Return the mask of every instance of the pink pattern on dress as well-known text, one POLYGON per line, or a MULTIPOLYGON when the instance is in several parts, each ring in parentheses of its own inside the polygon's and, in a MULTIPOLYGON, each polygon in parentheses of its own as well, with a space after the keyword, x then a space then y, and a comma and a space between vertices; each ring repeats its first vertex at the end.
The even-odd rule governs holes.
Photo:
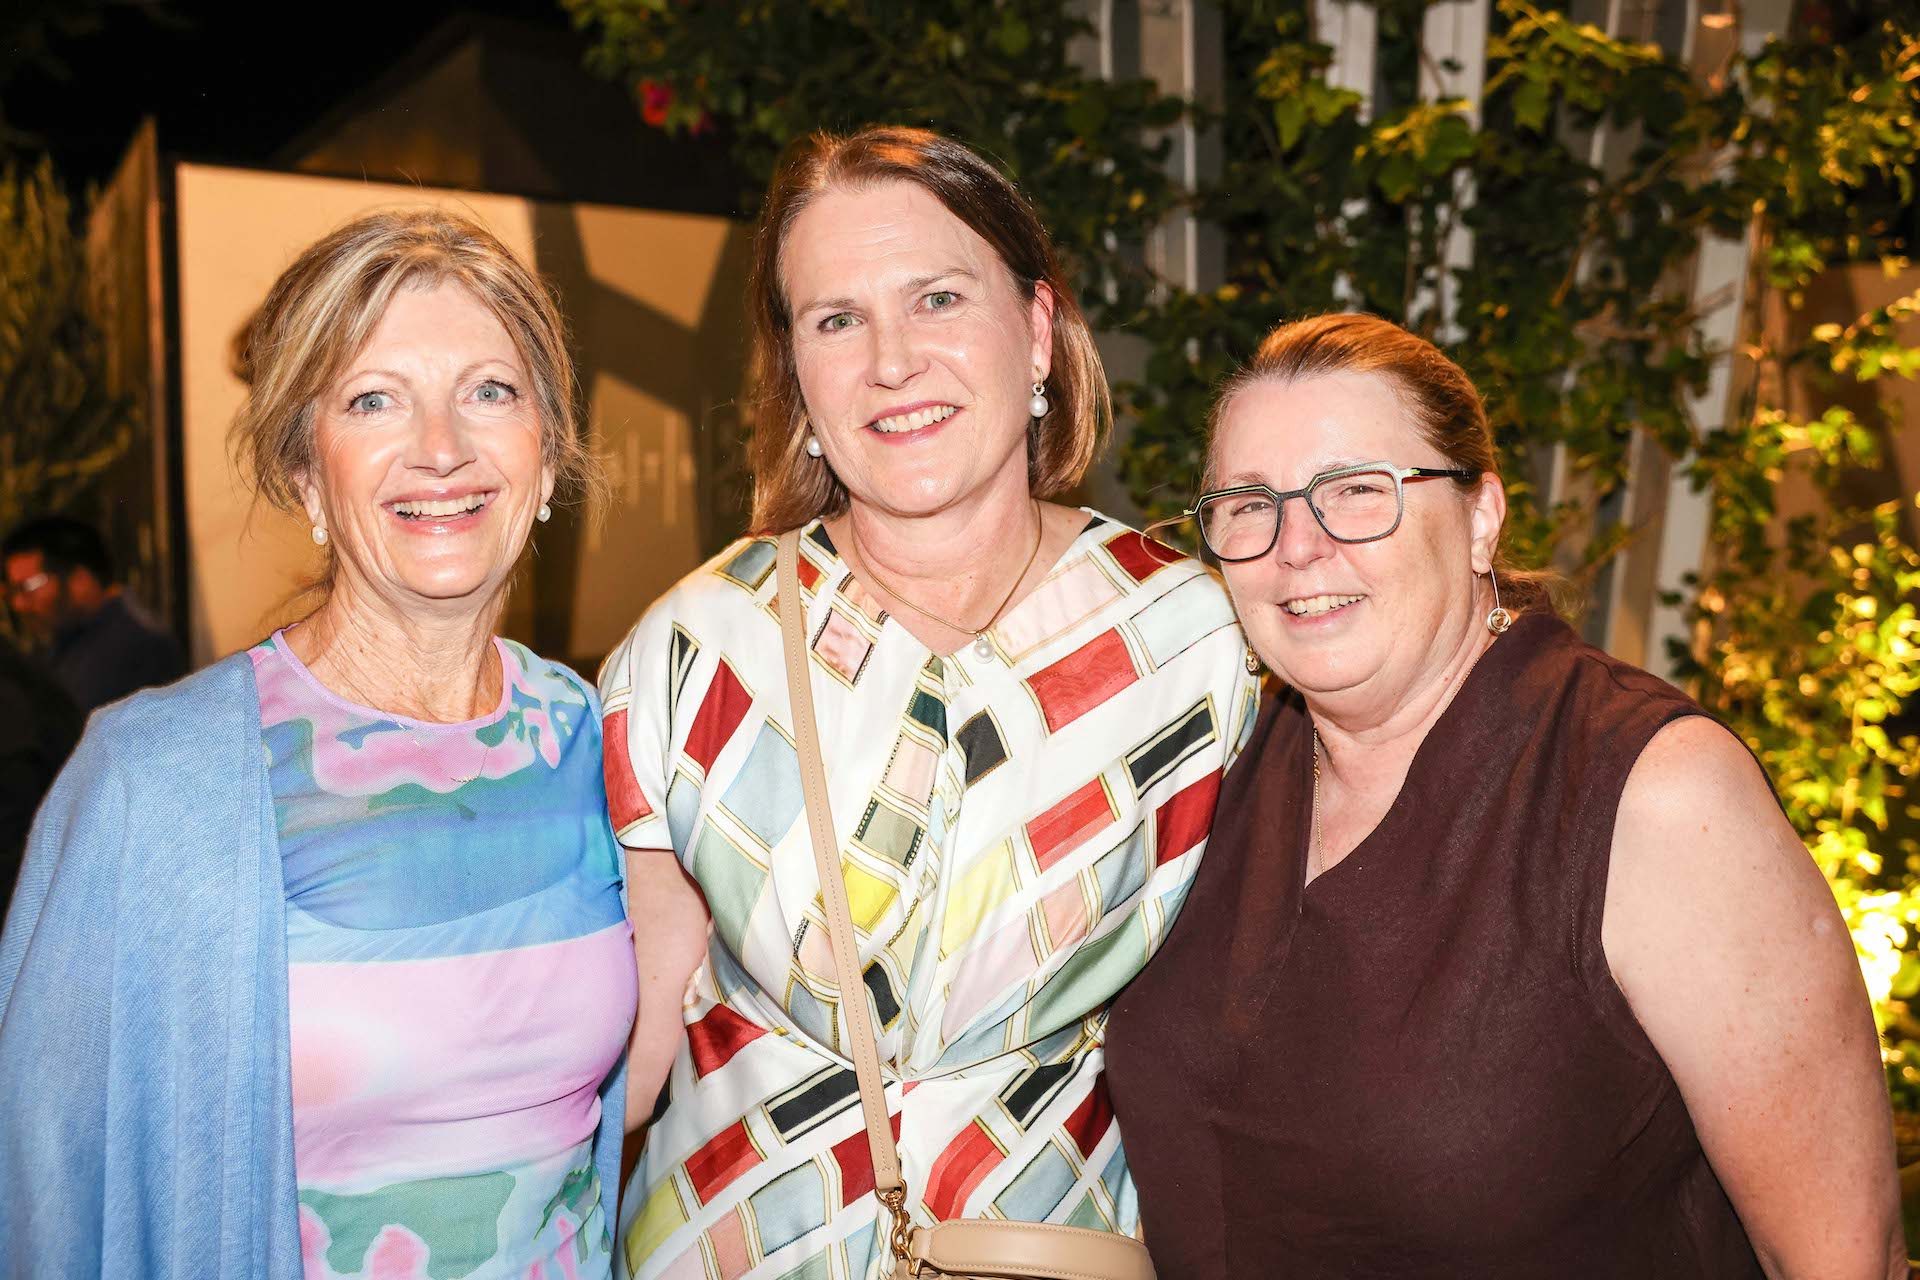
POLYGON ((366 1276, 371 1280, 430 1280, 426 1269, 430 1250, 419 1236, 402 1226, 390 1224, 382 1228, 367 1256, 366 1276))
POLYGON ((304 1203, 298 1206, 298 1215, 303 1271, 308 1280, 319 1280, 332 1274, 325 1261, 325 1255, 331 1243, 330 1231, 317 1214, 304 1203))

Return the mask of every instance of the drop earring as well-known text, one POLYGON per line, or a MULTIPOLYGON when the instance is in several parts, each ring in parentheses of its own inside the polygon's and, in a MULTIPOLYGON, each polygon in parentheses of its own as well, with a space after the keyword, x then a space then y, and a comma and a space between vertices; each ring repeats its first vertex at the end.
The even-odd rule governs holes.
POLYGON ((310 536, 313 543, 318 546, 325 546, 328 541, 328 532, 324 526, 316 523, 310 527, 310 536))
POLYGON ((1246 670, 1249 675, 1257 675, 1261 668, 1260 660, 1249 645, 1246 649, 1244 661, 1246 670))
POLYGON ((1497 577, 1490 567, 1488 575, 1494 594, 1494 606, 1485 618, 1485 625, 1491 634, 1498 636, 1506 632, 1513 624, 1513 614, 1500 604, 1497 577))
POLYGON ((1033 385, 1033 393, 1029 403, 1030 415, 1035 418, 1042 418, 1050 411, 1051 405, 1045 394, 1044 382, 1036 381, 1033 385))
POLYGON ((818 459, 823 455, 823 448, 817 436, 810 431, 805 438, 804 450, 808 456, 818 459))
POLYGON ((543 502, 538 509, 536 513, 536 519, 540 522, 544 523, 550 520, 552 516, 552 510, 549 504, 543 502))

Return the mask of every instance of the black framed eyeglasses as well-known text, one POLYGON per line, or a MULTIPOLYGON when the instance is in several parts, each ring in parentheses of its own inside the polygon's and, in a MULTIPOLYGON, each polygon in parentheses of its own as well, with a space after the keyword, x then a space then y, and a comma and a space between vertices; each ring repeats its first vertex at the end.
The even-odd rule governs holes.
POLYGON ((1404 487, 1407 482, 1440 478, 1469 481, 1480 477, 1481 469, 1404 467, 1385 462, 1367 462, 1319 473, 1300 489, 1279 492, 1263 484, 1242 485, 1203 493, 1183 516, 1196 519, 1207 550, 1223 564, 1254 560, 1268 553, 1277 542, 1285 502, 1301 497, 1319 525, 1335 541, 1351 544, 1377 541, 1393 534, 1404 516, 1404 487))

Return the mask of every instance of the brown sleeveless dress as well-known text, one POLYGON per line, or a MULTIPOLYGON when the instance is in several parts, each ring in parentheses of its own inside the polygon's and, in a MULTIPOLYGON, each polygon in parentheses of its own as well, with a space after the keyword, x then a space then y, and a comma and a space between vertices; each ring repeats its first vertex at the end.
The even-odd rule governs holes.
POLYGON ((1701 709, 1663 681, 1608 658, 1551 616, 1524 616, 1487 651, 1415 755, 1401 793, 1376 829, 1344 860, 1304 885, 1311 802, 1310 722, 1297 697, 1271 701, 1224 786, 1207 854, 1186 906, 1162 950, 1117 1002, 1108 1031, 1108 1075, 1153 1254, 1163 1280, 1210 1277, 1582 1277, 1760 1277, 1756 1257, 1700 1146, 1676 1085, 1614 984, 1601 946, 1602 909, 1615 813, 1631 765, 1660 726, 1701 709))

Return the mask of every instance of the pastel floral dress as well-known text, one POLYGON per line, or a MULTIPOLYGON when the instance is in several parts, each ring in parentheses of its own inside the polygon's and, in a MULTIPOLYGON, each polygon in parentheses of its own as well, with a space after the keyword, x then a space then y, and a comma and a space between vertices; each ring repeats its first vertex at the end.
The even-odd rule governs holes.
POLYGON ((408 721, 349 703, 322 687, 277 634, 252 650, 286 886, 295 1161, 307 1279, 434 1280, 592 1280, 610 1273, 610 1237, 593 1162, 600 1087, 624 1050, 635 1002, 634 964, 617 851, 605 820, 596 709, 578 677, 514 644, 496 640, 504 677, 501 704, 482 720, 450 725, 408 721))
MULTIPOLYGON (((817 524, 805 531, 800 571, 816 707, 848 894, 915 1220, 992 1216, 1134 1233, 1138 1206, 1103 1076, 1107 1004, 1156 950, 1185 898, 1206 842, 1222 772, 1251 722, 1256 687, 1245 671, 1243 641, 1222 588, 1197 562, 1101 516, 1093 516, 1044 581, 990 631, 991 651, 934 655, 869 596, 817 524)), ((714 922, 708 955, 686 992, 687 1039, 671 1069, 667 1103, 622 1202, 621 1263, 635 1277, 853 1280, 882 1274, 870 1154, 838 1018, 839 1000, 803 805, 775 604, 774 540, 741 541, 676 586, 649 611, 603 669, 608 801, 620 841, 639 856, 675 857, 702 891, 714 922)))

